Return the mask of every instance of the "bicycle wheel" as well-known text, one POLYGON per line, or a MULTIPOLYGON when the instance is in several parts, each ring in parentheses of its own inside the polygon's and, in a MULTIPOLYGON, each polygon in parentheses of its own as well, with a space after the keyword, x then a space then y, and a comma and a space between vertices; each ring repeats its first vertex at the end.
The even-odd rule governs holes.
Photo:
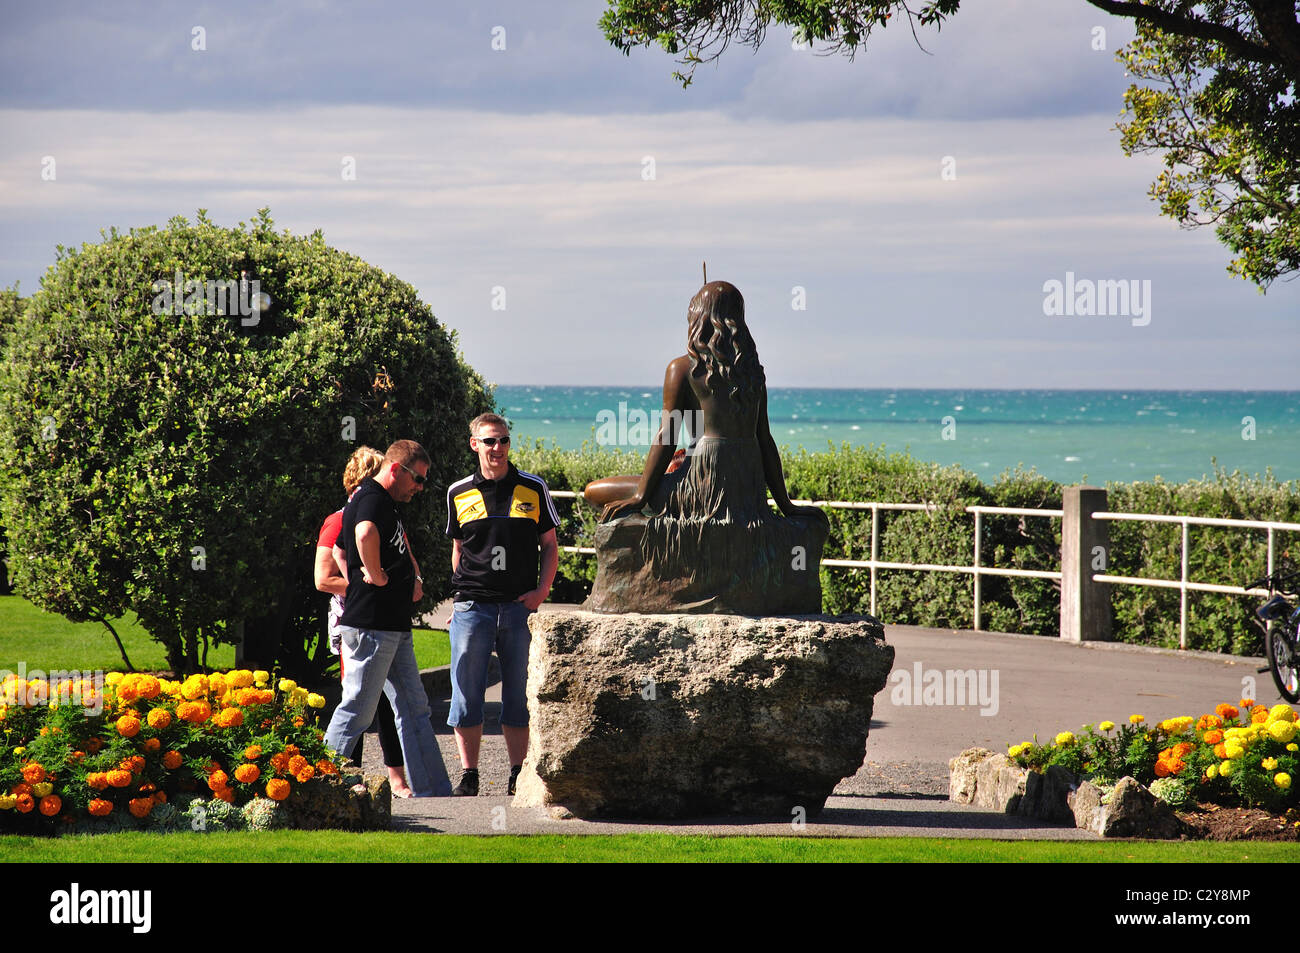
POLYGON ((1289 634, 1282 625, 1278 625, 1267 635, 1266 642, 1268 660, 1273 679, 1282 697, 1288 702, 1294 704, 1300 701, 1300 659, 1297 652, 1294 634, 1289 634))

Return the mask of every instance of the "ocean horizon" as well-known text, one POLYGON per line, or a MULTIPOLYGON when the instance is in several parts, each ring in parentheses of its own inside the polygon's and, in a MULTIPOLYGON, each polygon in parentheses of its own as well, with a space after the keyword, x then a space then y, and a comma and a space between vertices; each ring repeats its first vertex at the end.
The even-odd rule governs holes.
MULTIPOLYGON (((1214 467, 1256 475, 1270 470, 1278 480, 1300 480, 1300 391, 1214 390, 1101 390, 866 388, 769 388, 769 422, 777 446, 819 452, 847 444, 879 447, 943 465, 958 464, 988 482, 1018 465, 1064 483, 1166 480, 1174 483, 1213 475, 1214 467)), ((497 385, 496 397, 520 444, 536 440, 570 450, 587 445, 644 452, 655 434, 661 405, 661 386, 497 385)))

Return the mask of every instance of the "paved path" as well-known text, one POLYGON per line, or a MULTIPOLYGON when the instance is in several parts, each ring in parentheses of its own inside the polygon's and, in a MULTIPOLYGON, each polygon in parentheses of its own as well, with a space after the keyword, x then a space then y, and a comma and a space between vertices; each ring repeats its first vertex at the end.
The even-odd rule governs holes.
MULTIPOLYGON (((1093 839, 1085 832, 951 804, 947 800, 947 761, 966 747, 983 746, 998 751, 1036 734, 1040 740, 1107 719, 1120 723, 1136 712, 1153 721, 1181 714, 1200 715, 1224 700, 1235 704, 1247 688, 1264 704, 1279 701, 1269 675, 1256 673, 1264 660, 1112 644, 1070 644, 1054 638, 886 625, 886 639, 897 650, 891 683, 878 695, 862 769, 837 787, 820 818, 808 818, 800 829, 789 819, 714 818, 673 824, 555 820, 539 809, 514 808, 504 792, 508 766, 499 726, 499 687, 489 688, 479 798, 394 800, 394 829, 483 834, 522 833, 584 834, 665 831, 676 833, 838 836, 914 836, 1093 839), (923 688, 929 671, 973 670, 982 695, 962 705, 953 693, 941 704, 910 686, 919 664, 923 688)), ((434 725, 453 781, 460 775, 454 739, 446 724, 447 700, 434 705, 434 725)), ((365 765, 380 771, 377 738, 367 737, 365 765)), ((433 624, 447 618, 441 606, 433 624)))

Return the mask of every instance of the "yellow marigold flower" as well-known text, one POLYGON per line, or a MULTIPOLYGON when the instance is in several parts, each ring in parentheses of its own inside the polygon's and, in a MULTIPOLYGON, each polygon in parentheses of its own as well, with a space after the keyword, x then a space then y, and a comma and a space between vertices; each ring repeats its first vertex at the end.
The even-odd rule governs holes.
POLYGON ((154 708, 149 713, 146 720, 151 727, 159 730, 167 728, 171 724, 172 718, 171 713, 162 708, 154 708))
POLYGON ((1099 726, 1100 730, 1104 732, 1108 732, 1114 729, 1115 727, 1114 723, 1110 721, 1102 721, 1099 726))
POLYGON ((254 670, 253 675, 255 684, 259 686, 265 685, 269 680, 270 676, 269 672, 262 670, 254 670))
POLYGON ((45 797, 51 794, 53 790, 53 784, 48 781, 43 781, 33 785, 33 793, 36 797, 41 798, 45 797))
MULTIPOLYGON (((1267 730, 1268 734, 1275 740, 1281 743, 1286 744, 1292 741, 1297 732, 1297 726, 1295 722, 1285 721, 1278 720, 1268 725, 1267 730)), ((1294 750, 1289 744, 1287 750, 1294 750)))
POLYGON ((1131 724, 1142 724, 1145 720, 1144 716, 1140 714, 1133 714, 1129 716, 1129 720, 1131 724))
POLYGON ((1275 758, 1263 758, 1262 764, 1262 768, 1266 770, 1275 770, 1277 766, 1277 762, 1275 758))
POLYGON ((226 678, 220 673, 214 673, 208 677, 209 690, 215 695, 220 696, 226 691, 227 685, 226 678))
POLYGON ((1290 722, 1295 722, 1297 719, 1296 713, 1288 704, 1279 704, 1270 709, 1269 714, 1269 718, 1274 721, 1278 720, 1290 722))
POLYGON ((1235 760, 1241 758, 1245 752, 1245 748, 1239 744, 1232 742, 1226 742, 1225 747, 1228 760, 1235 760))
POLYGON ((1058 734, 1055 739, 1055 744, 1059 746, 1065 746, 1074 743, 1076 737, 1070 732, 1066 731, 1058 734))
POLYGON ((195 700, 206 694, 207 690, 207 679, 201 674, 191 675, 181 686, 181 693, 184 698, 191 701, 195 700))
POLYGON ((1022 749, 1020 745, 1013 745, 1008 748, 1007 756, 1013 759, 1018 757, 1022 749))
POLYGON ((1218 766, 1215 764, 1211 764, 1206 770, 1206 775, 1207 779, 1214 779, 1218 774, 1218 766))
POLYGON ((287 678, 283 678, 278 683, 279 691, 287 693, 291 693, 298 687, 296 682, 287 678))
POLYGON ((1284 772, 1280 772, 1274 776, 1274 782, 1278 789, 1287 790, 1291 787, 1291 779, 1290 775, 1284 772))
POLYGON ((1286 745, 1286 750, 1293 752, 1300 750, 1300 746, 1293 742, 1286 745))
POLYGON ((326 703, 326 699, 321 695, 317 693, 309 693, 307 697, 307 704, 314 709, 319 709, 324 707, 326 703))
POLYGON ((232 687, 237 689, 249 687, 254 683, 254 672, 247 670, 236 670, 229 673, 228 678, 232 687))
POLYGON ((1233 773, 1233 762, 1228 760, 1220 762, 1219 771, 1220 776, 1227 778, 1233 773))
POLYGON ((120 682, 124 677, 123 673, 114 671, 106 674, 105 679, 105 683, 108 685, 113 686, 120 682))

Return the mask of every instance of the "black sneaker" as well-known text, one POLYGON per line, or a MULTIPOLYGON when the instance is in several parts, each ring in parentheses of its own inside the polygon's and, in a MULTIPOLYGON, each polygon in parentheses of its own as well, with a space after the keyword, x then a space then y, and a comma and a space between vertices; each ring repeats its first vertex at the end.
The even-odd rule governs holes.
POLYGON ((516 792, 516 781, 521 771, 522 765, 516 765, 511 768, 508 784, 508 796, 514 796, 516 792))
POLYGON ((479 775, 477 769, 468 769, 463 772, 460 781, 452 791, 452 797, 478 796, 479 787, 479 775))

